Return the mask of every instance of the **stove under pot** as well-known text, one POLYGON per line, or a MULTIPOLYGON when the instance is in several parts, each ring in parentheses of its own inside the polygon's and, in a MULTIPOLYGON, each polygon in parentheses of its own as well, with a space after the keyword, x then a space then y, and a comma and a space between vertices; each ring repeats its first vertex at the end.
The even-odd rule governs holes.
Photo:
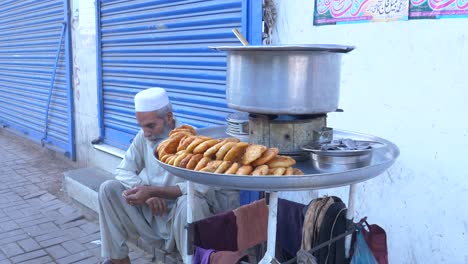
POLYGON ((244 112, 234 112, 229 115, 226 119, 227 123, 226 134, 231 135, 229 136, 235 137, 244 142, 249 142, 249 114, 244 112))
POLYGON ((250 113, 249 118, 249 143, 254 144, 259 144, 267 146, 279 148, 279 154, 291 156, 298 159, 307 158, 301 148, 303 146, 307 144, 316 143, 324 141, 331 140, 332 136, 331 128, 326 128, 326 114, 310 115, 272 115, 256 114, 250 113))

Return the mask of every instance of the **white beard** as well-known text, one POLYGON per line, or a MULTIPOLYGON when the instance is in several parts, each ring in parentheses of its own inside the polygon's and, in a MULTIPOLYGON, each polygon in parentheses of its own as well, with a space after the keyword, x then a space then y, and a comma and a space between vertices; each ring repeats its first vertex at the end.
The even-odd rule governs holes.
POLYGON ((161 140, 169 137, 169 133, 172 129, 171 130, 167 124, 165 124, 165 125, 162 132, 156 135, 152 135, 148 137, 145 137, 149 142, 154 143, 161 140))

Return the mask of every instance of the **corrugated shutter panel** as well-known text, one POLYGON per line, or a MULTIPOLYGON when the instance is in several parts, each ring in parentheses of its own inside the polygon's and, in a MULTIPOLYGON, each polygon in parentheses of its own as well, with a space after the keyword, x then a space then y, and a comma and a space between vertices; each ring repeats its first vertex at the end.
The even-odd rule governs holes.
POLYGON ((198 0, 118 1, 100 0, 100 42, 97 49, 101 49, 100 65, 101 75, 100 85, 103 107, 101 115, 104 141, 108 144, 123 148, 126 148, 139 129, 134 116, 133 105, 133 97, 137 92, 150 87, 161 87, 167 90, 171 99, 176 117, 181 121, 197 127, 225 124, 225 118, 232 110, 228 109, 225 100, 225 82, 226 60, 223 54, 210 50, 207 46, 216 45, 240 45, 232 32, 232 28, 241 28, 242 0, 198 0))
POLYGON ((0 124, 37 141, 42 141, 52 147, 64 152, 70 158, 74 159, 73 125, 71 113, 70 76, 66 73, 70 71, 69 54, 68 28, 63 29, 64 22, 68 21, 67 14, 68 5, 62 0, 36 1, 0 1, 0 124), (47 123, 47 133, 45 134, 46 113, 51 84, 60 38, 63 35, 50 102, 47 123))

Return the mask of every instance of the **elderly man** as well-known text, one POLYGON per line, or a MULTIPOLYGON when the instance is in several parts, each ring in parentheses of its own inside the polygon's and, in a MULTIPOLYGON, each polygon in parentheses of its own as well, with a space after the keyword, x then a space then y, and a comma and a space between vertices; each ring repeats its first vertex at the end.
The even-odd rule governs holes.
MULTIPOLYGON (((100 222, 102 257, 107 260, 103 263, 130 263, 126 241, 131 238, 136 239, 140 237, 151 243, 160 240, 165 240, 165 250, 171 252, 176 244, 184 260, 187 264, 187 246, 185 225, 186 221, 186 183, 181 179, 167 172, 157 164, 153 157, 153 148, 163 139, 167 138, 170 131, 179 125, 174 118, 169 100, 165 90, 160 88, 152 88, 139 92, 135 97, 135 109, 137 122, 142 128, 136 136, 126 153, 124 158, 115 171, 115 180, 109 180, 102 184, 99 191, 99 218, 100 222)), ((208 204, 207 196, 213 195, 211 190, 205 186, 196 185, 193 215, 195 220, 210 216, 213 212, 213 204, 208 204)))

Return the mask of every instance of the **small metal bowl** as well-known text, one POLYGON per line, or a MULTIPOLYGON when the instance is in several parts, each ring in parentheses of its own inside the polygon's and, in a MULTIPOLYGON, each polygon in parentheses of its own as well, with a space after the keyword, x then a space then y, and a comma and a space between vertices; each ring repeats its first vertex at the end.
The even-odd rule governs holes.
POLYGON ((372 155, 374 149, 385 145, 378 142, 368 142, 372 144, 371 148, 358 150, 321 150, 319 146, 312 147, 310 146, 305 146, 300 149, 310 153, 310 157, 312 161, 313 166, 317 171, 326 173, 329 172, 338 172, 365 167, 371 165, 372 155))

